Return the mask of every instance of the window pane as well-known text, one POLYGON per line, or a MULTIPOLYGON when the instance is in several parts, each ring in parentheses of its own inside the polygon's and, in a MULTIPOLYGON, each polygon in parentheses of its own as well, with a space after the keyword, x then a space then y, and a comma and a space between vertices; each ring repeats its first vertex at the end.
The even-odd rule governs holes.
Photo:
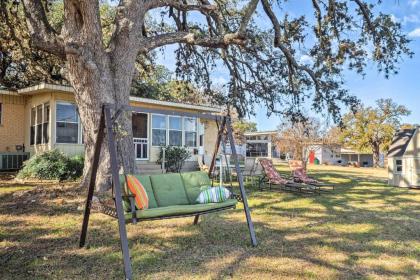
POLYGON ((176 146, 181 146, 182 144, 182 132, 180 131, 173 130, 169 131, 169 145, 176 146))
POLYGON ((49 133, 48 129, 49 125, 48 123, 44 123, 43 126, 43 138, 42 142, 44 143, 48 143, 49 141, 49 133))
POLYGON ((166 129, 166 116, 158 115, 152 115, 152 128, 162 129, 166 129))
POLYGON ((30 131, 30 145, 34 145, 35 141, 35 126, 31 126, 30 131))
POLYGON ((44 115, 43 122, 46 123, 44 122, 49 122, 49 114, 50 108, 48 103, 44 104, 44 115))
POLYGON ((180 117, 171 117, 170 115, 169 120, 169 129, 180 130, 182 130, 182 126, 181 119, 180 117))
POLYGON ((67 104, 57 103, 56 117, 56 121, 59 122, 76 122, 78 121, 77 117, 77 113, 76 106, 73 104, 67 104))
POLYGON ((185 145, 189 147, 196 147, 196 132, 185 132, 185 145))
POLYGON ((147 114, 135 113, 133 113, 132 118, 132 123, 133 137, 136 138, 147 138, 147 114))
POLYGON ((166 130, 157 129, 153 129, 152 132, 152 145, 155 146, 165 146, 166 144, 166 130))
POLYGON ((42 124, 38 124, 37 126, 36 124, 36 144, 41 144, 42 136, 42 124))
POLYGON ((42 122, 42 116, 43 118, 42 109, 42 105, 38 105, 36 108, 37 113, 36 124, 41 124, 42 122))
POLYGON ((78 124, 74 123, 71 123, 57 122, 56 131, 56 138, 57 136, 56 142, 59 143, 78 143, 78 124))
POLYGON ((37 109, 33 108, 31 110, 31 125, 35 125, 36 115, 36 110, 37 109))
POLYGON ((184 118, 184 130, 187 131, 194 131, 195 133, 196 129, 196 119, 194 118, 184 118))

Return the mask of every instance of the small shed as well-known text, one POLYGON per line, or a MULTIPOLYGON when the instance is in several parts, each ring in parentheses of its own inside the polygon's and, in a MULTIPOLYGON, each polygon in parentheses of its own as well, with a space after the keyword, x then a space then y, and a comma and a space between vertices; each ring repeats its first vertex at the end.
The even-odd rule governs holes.
POLYGON ((388 184, 390 185, 402 187, 420 187, 420 144, 419 127, 412 129, 403 129, 398 131, 395 135, 392 141, 388 154, 388 184))

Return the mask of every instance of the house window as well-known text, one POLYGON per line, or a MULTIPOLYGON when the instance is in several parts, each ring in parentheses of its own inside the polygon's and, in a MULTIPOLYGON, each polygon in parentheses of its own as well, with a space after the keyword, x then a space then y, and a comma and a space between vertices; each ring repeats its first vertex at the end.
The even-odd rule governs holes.
POLYGON ((152 145, 155 146, 165 146, 166 144, 166 131, 167 125, 166 116, 162 115, 152 115, 152 145))
POLYGON ((403 170, 403 163, 401 159, 397 159, 395 162, 396 170, 397 172, 401 173, 403 170))
POLYGON ((77 144, 79 141, 79 120, 75 104, 69 103, 60 103, 62 102, 56 104, 56 143, 62 143, 77 144))
POLYGON ((197 119, 195 118, 184 117, 184 124, 185 142, 185 146, 190 147, 196 147, 197 145, 197 119))
POLYGON ((34 145, 35 143, 35 130, 36 114, 36 110, 37 109, 33 108, 31 110, 31 120, 30 137, 30 145, 34 145))
POLYGON ((200 147, 204 146, 204 141, 205 127, 203 123, 200 123, 199 126, 199 145, 200 147))
POLYGON ((30 130, 30 145, 39 144, 44 144, 49 142, 49 116, 50 108, 48 103, 44 103, 46 104, 41 104, 31 109, 30 130))
POLYGON ((48 143, 49 141, 49 121, 50 109, 50 105, 47 103, 45 103, 43 109, 43 120, 42 127, 43 125, 42 132, 42 142, 44 143, 48 143))
POLYGON ((41 144, 42 142, 42 126, 43 108, 42 110, 43 106, 42 104, 36 107, 36 129, 36 133, 35 140, 36 138, 35 144, 41 144))
POLYGON ((2 115, 3 106, 2 105, 4 104, 0 103, 0 125, 3 124, 2 115))
POLYGON ((268 155, 268 143, 247 143, 246 152, 246 156, 249 157, 267 157, 268 155))
POLYGON ((169 145, 174 146, 182 146, 182 121, 181 117, 173 116, 169 116, 169 145))

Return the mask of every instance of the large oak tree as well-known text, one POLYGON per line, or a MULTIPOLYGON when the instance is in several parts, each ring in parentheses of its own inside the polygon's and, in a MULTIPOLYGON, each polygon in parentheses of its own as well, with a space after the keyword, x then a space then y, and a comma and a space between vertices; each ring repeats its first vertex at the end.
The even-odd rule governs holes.
MULTIPOLYGON (((147 57, 157 49, 177 43, 176 57, 178 77, 197 85, 208 95, 215 94, 212 90, 212 74, 215 70, 223 67, 230 76, 224 91, 217 91, 217 100, 232 105, 241 116, 252 111, 253 105, 258 103, 266 105, 269 112, 283 114, 295 119, 301 118, 303 109, 302 104, 309 99, 315 112, 326 111, 338 120, 341 103, 354 108, 358 101, 343 88, 342 72, 348 68, 362 73, 369 60, 373 59, 386 76, 396 72, 396 67, 402 56, 411 53, 407 47, 408 41, 397 23, 389 16, 378 12, 375 5, 361 0, 344 1, 334 0, 313 0, 304 2, 313 8, 313 15, 291 15, 283 9, 290 1, 270 0, 116 0, 115 16, 111 26, 109 39, 104 38, 103 25, 100 18, 101 1, 87 0, 64 0, 64 19, 61 29, 53 28, 48 16, 48 0, 1 1, 11 9, 17 6, 24 10, 32 46, 64 61, 68 80, 75 90, 75 96, 84 130, 86 149, 86 169, 90 169, 91 155, 102 104, 113 103, 116 109, 129 103, 130 88, 139 55, 147 57)), ((123 168, 126 172, 136 172, 130 116, 125 114, 119 121, 119 127, 128 133, 117 142, 123 168)), ((109 164, 108 154, 105 147, 101 164, 98 188, 106 189, 109 164)))

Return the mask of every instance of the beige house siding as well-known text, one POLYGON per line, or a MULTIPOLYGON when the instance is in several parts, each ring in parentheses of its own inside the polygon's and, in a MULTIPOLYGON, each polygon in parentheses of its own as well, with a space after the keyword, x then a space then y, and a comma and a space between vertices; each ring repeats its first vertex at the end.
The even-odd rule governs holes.
MULTIPOLYGON (((65 153, 71 155, 84 154, 84 144, 66 144, 56 143, 56 106, 57 102, 68 102, 75 103, 73 92, 65 90, 49 90, 43 89, 33 95, 30 91, 24 93, 27 100, 26 105, 22 105, 23 116, 22 129, 22 138, 28 151, 33 154, 56 148, 65 153), (49 129, 49 144, 30 145, 31 110, 32 108, 47 102, 50 104, 49 129)), ((208 120, 204 120, 205 131, 204 138, 204 148, 205 154, 211 155, 214 149, 217 132, 217 127, 214 121, 208 120)), ((150 109, 156 109, 169 110, 174 113, 179 112, 186 112, 194 114, 200 112, 194 106, 190 106, 195 109, 182 108, 176 107, 178 105, 170 106, 165 102, 164 105, 143 103, 139 101, 131 101, 129 105, 150 109)), ((154 162, 158 159, 160 147, 153 147, 151 142, 152 128, 151 124, 152 120, 151 115, 153 114, 148 113, 148 136, 149 140, 148 151, 149 158, 146 160, 138 160, 138 164, 154 162)), ((189 148, 192 154, 199 149, 197 148, 189 148)), ((196 161, 196 156, 193 155, 188 161, 196 161)), ((197 145, 199 142, 199 133, 197 133, 197 145)), ((197 119, 197 125, 203 121, 197 119)))
POLYGON ((2 103, 2 113, 0 127, 0 152, 12 152, 16 151, 16 145, 20 145, 24 144, 24 138, 25 116, 24 112, 25 108, 25 97, 15 95, 11 93, 9 94, 0 94, 0 103, 2 103))

